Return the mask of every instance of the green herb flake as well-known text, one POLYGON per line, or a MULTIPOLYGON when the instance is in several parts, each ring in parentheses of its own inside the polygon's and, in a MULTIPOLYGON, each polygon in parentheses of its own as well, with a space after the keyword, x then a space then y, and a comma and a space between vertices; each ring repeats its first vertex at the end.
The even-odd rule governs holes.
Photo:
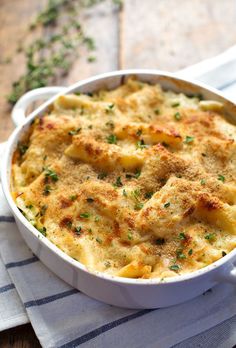
POLYGON ((28 150, 28 146, 23 144, 19 144, 18 146, 18 150, 19 150, 21 156, 23 156, 26 152, 28 150))
POLYGON ((128 196, 126 191, 127 190, 123 189, 123 196, 127 197, 128 196))
POLYGON ((25 207, 31 210, 33 207, 33 205, 31 204, 29 205, 28 205, 25 207))
POLYGON ((46 237, 46 228, 44 227, 40 228, 38 228, 38 230, 42 235, 46 237))
POLYGON ((100 221, 100 217, 98 216, 96 216, 94 220, 96 222, 100 221))
POLYGON ((86 199, 88 203, 93 203, 94 201, 94 199, 90 197, 89 197, 86 199))
POLYGON ((209 241, 214 241, 216 238, 216 234, 215 233, 212 233, 205 235, 205 239, 209 241))
POLYGON ((192 136, 186 136, 184 143, 186 144, 190 144, 194 141, 194 137, 192 136))
POLYGON ((167 202, 164 204, 164 208, 168 208, 170 206, 170 202, 167 202))
POLYGON ((78 195, 77 194, 73 194, 75 195, 72 195, 69 197, 71 201, 75 201, 77 199, 78 195))
POLYGON ((81 130, 83 128, 79 127, 81 128, 78 128, 74 130, 70 130, 68 133, 68 134, 74 136, 72 135, 77 135, 81 130))
POLYGON ((144 204, 139 202, 140 203, 136 203, 134 209, 137 210, 141 210, 143 208, 144 204))
POLYGON ((76 227, 75 226, 75 231, 77 235, 81 235, 81 233, 82 227, 80 226, 76 227))
POLYGON ((46 169, 45 172, 45 177, 50 178, 55 182, 58 181, 58 177, 57 173, 53 170, 49 169, 46 169))
POLYGON ((136 143, 136 147, 139 149, 144 149, 148 147, 145 143, 143 139, 142 139, 136 143))
POLYGON ((187 239, 187 235, 186 237, 185 233, 181 232, 182 233, 179 233, 178 239, 181 240, 186 240, 187 239))
POLYGON ((121 177, 119 177, 121 176, 117 177, 116 181, 113 185, 116 187, 122 187, 123 185, 122 180, 121 182, 121 177))
POLYGON ((137 136, 141 136, 142 134, 142 130, 140 128, 136 133, 137 136))
POLYGON ((193 249, 191 249, 188 251, 188 255, 191 256, 193 253, 193 249))
POLYGON ((169 269, 175 271, 179 271, 180 270, 180 266, 176 264, 174 264, 170 266, 169 269))
POLYGON ((146 192, 144 197, 147 199, 149 199, 153 196, 154 192, 153 192, 149 191, 151 192, 146 192))
POLYGON ((96 241, 100 244, 102 244, 102 239, 98 237, 97 236, 96 241))
POLYGON ((115 111, 114 110, 115 104, 112 103, 108 105, 105 110, 107 114, 108 113, 115 111))
POLYGON ((87 212, 83 213, 82 212, 79 216, 82 218, 86 218, 86 219, 90 218, 91 214, 87 212))
POLYGON ((157 238, 155 242, 157 245, 163 245, 165 243, 165 239, 163 238, 157 238))
POLYGON ((108 174, 104 172, 103 173, 99 173, 97 177, 98 179, 102 180, 107 177, 108 174))
POLYGON ((178 259, 186 259, 186 255, 182 252, 182 249, 180 249, 176 251, 176 255, 178 259))
POLYGON ((41 216, 44 216, 48 207, 47 205, 43 205, 41 208, 40 213, 41 216))
POLYGON ((107 138, 107 142, 110 144, 117 144, 117 137, 113 134, 109 135, 107 138))
POLYGON ((180 106, 180 102, 173 102, 171 105, 173 108, 178 107, 180 106))
POLYGON ((205 179, 201 179, 200 183, 201 185, 205 185, 206 184, 206 180, 205 179))
POLYGON ((141 174, 141 170, 139 170, 137 169, 134 175, 134 176, 137 180, 139 178, 141 174))
POLYGON ((94 56, 89 56, 87 59, 88 62, 91 63, 96 61, 96 57, 94 56))
POLYGON ((43 195, 48 196, 52 190, 50 185, 45 185, 43 192, 43 195))
POLYGON ((157 115, 161 114, 160 113, 160 108, 159 110, 158 108, 154 110, 154 113, 157 115))
POLYGON ((224 182, 225 182, 225 177, 224 176, 219 174, 218 176, 218 180, 224 182))
POLYGON ((181 114, 178 112, 177 111, 174 115, 175 120, 179 121, 180 119, 181 121, 181 114))
POLYGON ((131 232, 129 232, 127 236, 129 240, 132 240, 133 238, 133 236, 131 232))

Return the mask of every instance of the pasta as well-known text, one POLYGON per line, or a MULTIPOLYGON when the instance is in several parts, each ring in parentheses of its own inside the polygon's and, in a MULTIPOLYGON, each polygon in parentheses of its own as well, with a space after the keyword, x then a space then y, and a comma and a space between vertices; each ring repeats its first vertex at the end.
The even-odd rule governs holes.
POLYGON ((236 247, 236 127, 224 118, 224 104, 163 90, 159 85, 152 85, 130 78, 126 83, 111 91, 103 90, 91 95, 68 95, 59 97, 41 119, 37 118, 22 138, 13 156, 12 175, 12 194, 19 209, 39 232, 39 238, 43 235, 71 257, 81 262, 91 271, 99 271, 112 275, 133 278, 166 278, 188 273, 204 267, 223 257, 236 247))

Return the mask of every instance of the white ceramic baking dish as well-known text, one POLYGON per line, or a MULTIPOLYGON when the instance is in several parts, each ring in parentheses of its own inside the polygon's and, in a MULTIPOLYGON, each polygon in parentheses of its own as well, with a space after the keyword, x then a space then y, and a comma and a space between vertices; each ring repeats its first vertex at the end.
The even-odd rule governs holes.
POLYGON ((2 168, 2 182, 4 193, 14 216, 19 229, 26 243, 45 265, 63 280, 90 296, 106 303, 127 308, 153 308, 169 306, 186 301, 197 296, 220 282, 231 282, 236 284, 236 268, 234 264, 236 260, 236 249, 218 261, 202 269, 186 275, 178 276, 161 281, 160 279, 130 279, 106 275, 101 273, 88 271, 84 265, 68 256, 37 231, 18 210, 11 196, 10 189, 10 179, 12 155, 21 136, 30 125, 34 118, 43 115, 48 106, 56 99, 59 94, 66 94, 79 91, 83 93, 93 92, 102 88, 112 89, 120 85, 129 75, 135 75, 142 81, 152 83, 159 83, 163 88, 188 94, 202 94, 204 98, 223 102, 229 118, 236 123, 236 106, 217 91, 202 84, 195 83, 179 78, 175 75, 155 70, 127 70, 103 74, 79 82, 68 88, 56 87, 43 88, 29 92, 19 100, 15 107, 12 115, 17 127, 9 139, 5 150, 2 168), (27 108, 32 101, 51 98, 34 111, 25 120, 25 113, 27 108))

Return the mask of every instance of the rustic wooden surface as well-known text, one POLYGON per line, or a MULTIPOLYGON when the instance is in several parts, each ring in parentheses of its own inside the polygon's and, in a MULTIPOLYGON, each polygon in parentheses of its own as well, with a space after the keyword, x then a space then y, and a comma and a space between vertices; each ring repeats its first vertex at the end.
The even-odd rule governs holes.
MULTIPOLYGON (((73 66, 68 77, 55 82, 59 84, 68 85, 80 79, 99 73, 124 68, 155 68, 174 71, 205 58, 211 57, 232 45, 235 44, 236 32, 235 24, 236 20, 235 0, 148 0, 144 1, 136 0, 125 0, 121 12, 109 1, 89 9, 84 13, 82 22, 86 28, 86 32, 95 39, 97 48, 95 54, 97 58, 96 62, 90 64, 82 53, 73 66)), ((24 69, 24 61, 21 54, 14 55, 20 40, 29 40, 28 26, 35 14, 41 9, 47 1, 29 0, 0 0, 0 121, 0 141, 5 141, 13 129, 13 125, 10 118, 11 109, 6 101, 6 95, 9 94, 12 82, 21 75, 24 69), (10 63, 4 63, 9 57, 13 57, 10 63)), ((20 347, 24 348, 41 347, 33 331, 29 324, 0 333, 0 347, 20 347)))

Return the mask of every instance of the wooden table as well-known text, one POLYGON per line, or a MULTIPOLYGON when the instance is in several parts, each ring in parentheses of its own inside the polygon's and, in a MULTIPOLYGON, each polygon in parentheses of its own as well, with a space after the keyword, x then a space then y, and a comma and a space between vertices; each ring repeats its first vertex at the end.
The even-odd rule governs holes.
MULTIPOLYGON (((236 13, 234 0, 144 0, 124 0, 124 5, 120 11, 108 0, 85 11, 82 21, 88 32, 95 40, 97 48, 95 53, 97 60, 93 63, 88 63, 86 58, 82 56, 76 61, 67 77, 59 80, 56 84, 68 85, 83 78, 99 73, 117 69, 132 68, 155 68, 174 71, 214 55, 235 44, 236 34, 236 13)), ((19 41, 27 39, 29 23, 47 1, 29 0, 0 0, 0 85, 1 89, 0 102, 0 141, 5 141, 14 128, 10 118, 11 109, 6 100, 6 95, 9 94, 12 82, 24 72, 24 60, 21 54, 15 54, 19 41), (9 64, 3 62, 9 57, 13 57, 9 64)), ((0 333, 0 347, 41 347, 30 324, 0 333)), ((45 31, 42 35, 48 35, 45 31)))

